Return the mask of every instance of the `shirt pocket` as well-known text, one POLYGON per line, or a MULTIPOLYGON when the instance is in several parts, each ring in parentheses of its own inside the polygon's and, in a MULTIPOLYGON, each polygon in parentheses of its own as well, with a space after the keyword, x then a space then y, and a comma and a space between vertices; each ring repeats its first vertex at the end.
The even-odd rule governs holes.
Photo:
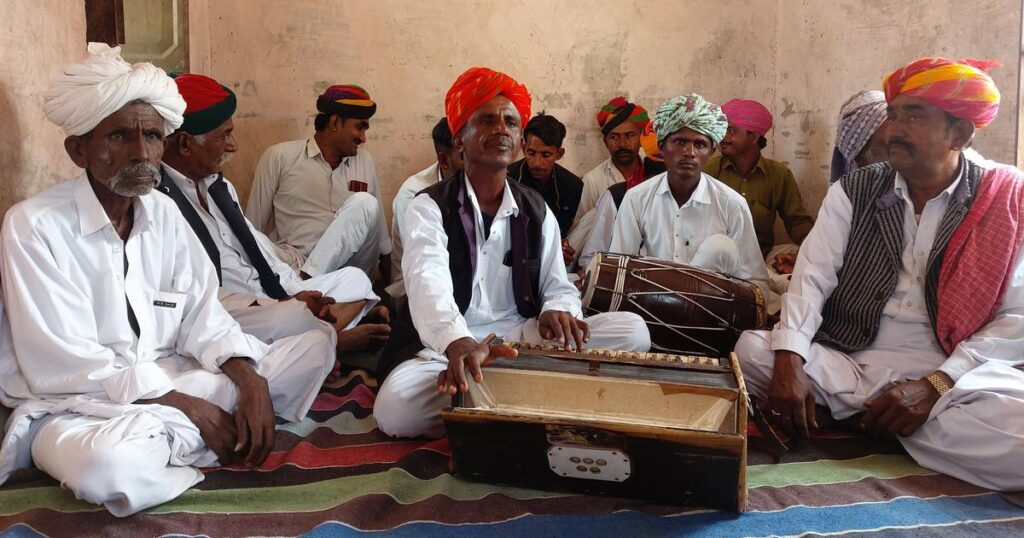
POLYGON ((152 314, 153 323, 154 347, 158 350, 166 352, 175 352, 175 346, 184 313, 184 308, 188 295, 183 293, 155 291, 152 296, 152 300, 148 306, 152 314))

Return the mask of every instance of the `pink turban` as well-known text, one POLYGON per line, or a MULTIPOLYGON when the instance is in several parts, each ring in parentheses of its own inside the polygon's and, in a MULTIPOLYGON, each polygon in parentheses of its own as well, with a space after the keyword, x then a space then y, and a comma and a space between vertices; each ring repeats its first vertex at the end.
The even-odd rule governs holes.
POLYGON ((729 124, 763 136, 773 127, 773 119, 771 113, 761 104, 753 100, 732 99, 720 107, 728 119, 729 124))

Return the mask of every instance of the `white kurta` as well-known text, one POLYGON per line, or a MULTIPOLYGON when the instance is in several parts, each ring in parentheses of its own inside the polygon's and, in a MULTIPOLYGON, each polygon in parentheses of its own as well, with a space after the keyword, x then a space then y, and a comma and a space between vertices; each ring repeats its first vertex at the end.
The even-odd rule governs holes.
POLYGON ((615 226, 615 222, 618 210, 610 191, 606 189, 599 199, 597 205, 593 211, 593 220, 590 234, 579 255, 578 264, 581 269, 586 269, 596 253, 609 251, 615 226))
MULTIPOLYGON (((216 273, 197 239, 171 199, 153 193, 136 201, 133 228, 127 241, 120 240, 84 174, 52 187, 8 210, 3 227, 0 257, 4 300, 10 325, 11 353, 0 356, 0 389, 5 405, 17 407, 0 450, 0 482, 14 469, 29 463, 28 448, 37 464, 83 498, 106 505, 115 515, 125 515, 172 498, 203 477, 198 471, 180 467, 200 460, 208 464, 215 460, 198 435, 198 430, 179 411, 161 406, 131 405, 138 400, 158 397, 173 389, 207 398, 230 412, 238 392, 218 367, 231 357, 248 357, 269 380, 277 414, 294 421, 303 417, 334 362, 333 346, 321 333, 309 333, 267 345, 245 334, 219 303, 216 273), (117 445, 117 436, 104 429, 107 420, 142 412, 165 425, 164 447, 170 442, 176 457, 155 456, 150 465, 120 470, 108 490, 85 479, 111 471, 101 466, 119 463, 96 453, 110 444, 71 443, 55 419, 33 429, 27 425, 34 419, 72 411, 96 420, 74 425, 117 445), (164 487, 137 487, 167 472, 164 487), (138 319, 138 336, 129 323, 128 303, 138 319), (33 438, 49 427, 53 444, 33 438), (63 461, 77 461, 78 465, 57 465, 63 461)), ((128 440, 135 439, 133 426, 124 430, 128 440)))
POLYGON ((297 269, 302 269, 312 276, 331 271, 345 265, 363 268, 369 263, 371 268, 377 256, 390 253, 391 249, 379 187, 379 181, 372 155, 361 148, 355 156, 346 158, 333 171, 324 158, 314 138, 279 143, 268 148, 258 163, 245 214, 259 230, 267 232, 274 241, 283 259, 297 269), (376 204, 363 203, 354 207, 343 207, 354 198, 359 198, 360 188, 356 185, 363 185, 376 204), (334 224, 347 213, 359 213, 356 221, 340 225, 334 224))
MULTIPOLYGON (((268 342, 311 330, 325 330, 331 339, 335 338, 333 328, 315 318, 300 301, 301 308, 284 307, 277 305, 278 301, 267 296, 260 283, 258 273, 250 261, 241 242, 232 230, 225 217, 208 193, 209 188, 217 178, 215 174, 194 182, 164 163, 168 175, 183 193, 203 222, 220 254, 221 278, 220 298, 224 306, 241 325, 244 331, 268 342), (205 210, 199 202, 197 187, 203 190, 210 211, 205 210)), ((341 303, 367 299, 367 305, 348 327, 354 326, 380 300, 372 291, 372 285, 365 273, 355 268, 345 268, 302 280, 292 267, 279 258, 272 242, 246 219, 247 224, 271 270, 279 276, 281 286, 287 294, 294 295, 304 290, 319 291, 341 303)), ((238 196, 232 183, 225 178, 225 182, 232 199, 238 204, 238 196)))
POLYGON ((687 202, 680 206, 672 195, 666 172, 653 177, 628 191, 617 213, 610 251, 622 254, 648 256, 703 267, 749 281, 768 293, 767 272, 758 245, 751 215, 747 204, 742 196, 716 179, 704 173, 687 202))
MULTIPOLYGON (((590 238, 596 216, 596 205, 601 195, 611 186, 625 181, 624 177, 609 158, 587 173, 582 177, 583 189, 579 205, 571 227, 566 239, 575 253, 572 265, 576 263, 590 238)), ((579 267, 586 267, 581 262, 579 267)))
MULTIPOLYGON (((471 301, 463 316, 454 300, 447 245, 440 209, 431 197, 420 194, 411 203, 404 221, 406 246, 403 262, 409 303, 414 323, 426 348, 415 358, 399 365, 384 382, 376 399, 374 412, 380 429, 389 435, 404 437, 426 435, 435 437, 444 433, 439 413, 450 399, 436 390, 437 373, 447 368, 446 349, 455 340, 466 337, 479 341, 491 333, 513 340, 523 340, 540 343, 536 319, 526 319, 518 313, 511 283, 511 268, 502 262, 511 248, 510 218, 520 211, 507 184, 488 237, 483 232, 483 218, 472 186, 466 180, 467 198, 473 208, 476 225, 476 263, 471 301)), ((552 310, 567 312, 578 318, 582 317, 579 292, 568 280, 562 259, 558 223, 548 208, 541 230, 543 238, 539 296, 542 301, 541 312, 552 310)), ((643 320, 634 314, 616 312, 592 317, 587 320, 591 328, 590 347, 644 351, 650 348, 649 333, 643 320)))
POLYGON ((604 161, 588 172, 581 179, 584 185, 573 226, 575 227, 587 212, 595 208, 600 197, 612 185, 626 181, 623 175, 609 158, 604 161))
POLYGON ((402 238, 403 220, 409 204, 420 191, 443 180, 438 162, 408 178, 404 181, 393 199, 392 246, 391 260, 392 268, 392 281, 386 290, 391 297, 396 299, 404 297, 406 293, 402 270, 403 243, 402 238))
POLYGON ((852 205, 840 182, 831 185, 814 227, 802 245, 788 291, 782 298, 781 320, 772 332, 756 331, 745 332, 736 347, 749 388, 756 397, 766 397, 772 374, 775 350, 792 350, 806 359, 805 370, 811 380, 817 403, 827 405, 836 419, 844 419, 862 411, 865 403, 897 383, 920 379, 940 369, 956 381, 953 389, 938 401, 924 427, 901 441, 918 463, 987 488, 1024 490, 1024 468, 1008 464, 1024 456, 1024 426, 1019 419, 1024 409, 1024 373, 1011 367, 1024 361, 1024 251, 1018 255, 1009 284, 995 318, 947 355, 937 343, 926 310, 924 283, 928 258, 940 221, 960 180, 928 202, 916 219, 904 179, 897 174, 894 189, 904 206, 903 247, 896 289, 885 304, 876 340, 866 349, 850 354, 811 341, 822 323, 821 308, 837 286, 851 228, 852 205))

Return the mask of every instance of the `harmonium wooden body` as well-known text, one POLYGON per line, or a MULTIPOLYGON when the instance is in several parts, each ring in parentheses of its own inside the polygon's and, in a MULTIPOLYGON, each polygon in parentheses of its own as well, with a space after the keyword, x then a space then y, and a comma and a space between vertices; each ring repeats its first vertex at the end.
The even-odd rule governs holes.
POLYGON ((543 344, 505 343, 519 350, 518 358, 497 360, 484 368, 482 383, 470 382, 470 390, 454 398, 452 407, 442 412, 451 445, 453 466, 457 475, 472 480, 540 489, 612 495, 665 503, 744 511, 746 498, 747 394, 735 354, 722 358, 585 349, 579 354, 543 344))

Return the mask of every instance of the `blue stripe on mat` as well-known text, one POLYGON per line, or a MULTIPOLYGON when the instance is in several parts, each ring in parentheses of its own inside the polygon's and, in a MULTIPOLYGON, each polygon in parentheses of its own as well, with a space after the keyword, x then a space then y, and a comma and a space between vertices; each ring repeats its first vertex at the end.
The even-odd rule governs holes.
MULTIPOLYGON (((1024 510, 1010 504, 996 493, 962 497, 943 497, 931 499, 902 498, 882 503, 865 503, 817 508, 797 507, 771 512, 749 512, 740 516, 721 512, 707 512, 666 517, 627 511, 617 513, 585 516, 557 515, 530 515, 507 521, 490 524, 447 525, 433 522, 414 522, 386 531, 389 536, 407 536, 411 538, 475 536, 481 535, 548 536, 685 536, 720 537, 762 535, 797 535, 807 533, 836 533, 916 526, 944 526, 961 522, 1018 519, 1019 528, 1024 532, 1024 510)), ((339 523, 323 523, 303 536, 310 538, 370 534, 339 523)))

